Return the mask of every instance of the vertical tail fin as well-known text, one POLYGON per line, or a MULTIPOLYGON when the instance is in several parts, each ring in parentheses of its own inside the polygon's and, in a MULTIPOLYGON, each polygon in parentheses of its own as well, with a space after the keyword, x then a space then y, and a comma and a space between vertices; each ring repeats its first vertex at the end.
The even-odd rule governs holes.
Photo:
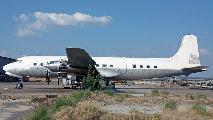
POLYGON ((174 56, 170 58, 170 60, 176 62, 180 64, 184 67, 190 67, 201 66, 200 63, 198 47, 197 37, 193 35, 187 35, 183 37, 181 46, 180 47, 178 51, 174 56))

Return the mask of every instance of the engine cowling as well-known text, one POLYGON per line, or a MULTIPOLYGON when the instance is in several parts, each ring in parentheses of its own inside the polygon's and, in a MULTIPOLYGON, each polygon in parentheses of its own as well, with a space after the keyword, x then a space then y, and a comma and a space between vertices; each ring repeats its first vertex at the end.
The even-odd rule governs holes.
POLYGON ((49 62, 53 64, 49 64, 46 66, 50 71, 55 72, 60 72, 69 73, 67 74, 71 73, 83 75, 86 75, 87 73, 87 69, 76 68, 70 67, 68 61, 64 60, 59 62, 54 61, 56 62, 49 62))

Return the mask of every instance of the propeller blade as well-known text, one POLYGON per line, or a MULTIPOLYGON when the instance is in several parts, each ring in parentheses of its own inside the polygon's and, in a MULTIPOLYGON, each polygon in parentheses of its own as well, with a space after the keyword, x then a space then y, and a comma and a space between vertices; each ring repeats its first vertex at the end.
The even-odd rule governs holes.
POLYGON ((48 79, 48 86, 50 81, 49 71, 48 73, 48 77, 47 75, 48 79))
POLYGON ((50 78, 50 74, 48 70, 47 69, 46 80, 47 82, 48 80, 48 84, 49 86, 50 78))

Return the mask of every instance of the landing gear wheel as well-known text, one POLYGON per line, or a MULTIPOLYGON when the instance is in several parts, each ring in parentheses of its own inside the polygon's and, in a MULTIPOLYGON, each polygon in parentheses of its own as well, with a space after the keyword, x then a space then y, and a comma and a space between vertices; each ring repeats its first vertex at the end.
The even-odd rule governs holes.
POLYGON ((109 86, 109 80, 103 80, 105 81, 105 85, 108 86, 109 86))
POLYGON ((17 89, 22 89, 23 88, 23 84, 21 83, 17 83, 16 86, 17 89))

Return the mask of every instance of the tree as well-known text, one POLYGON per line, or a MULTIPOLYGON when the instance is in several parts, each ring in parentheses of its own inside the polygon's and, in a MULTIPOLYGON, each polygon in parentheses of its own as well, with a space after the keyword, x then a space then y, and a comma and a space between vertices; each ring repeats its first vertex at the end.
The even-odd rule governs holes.
POLYGON ((92 69, 92 65, 89 65, 88 69, 87 76, 83 78, 82 85, 83 88, 85 89, 89 89, 93 91, 96 90, 100 90, 101 89, 101 85, 100 87, 98 82, 104 78, 99 74, 95 74, 95 70, 92 69))

